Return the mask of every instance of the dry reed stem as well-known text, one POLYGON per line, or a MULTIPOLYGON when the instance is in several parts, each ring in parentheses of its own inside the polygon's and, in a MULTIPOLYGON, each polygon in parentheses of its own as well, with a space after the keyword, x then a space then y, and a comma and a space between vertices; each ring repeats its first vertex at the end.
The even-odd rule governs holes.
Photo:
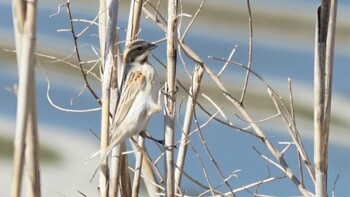
MULTIPOLYGON (((131 197, 132 195, 132 190, 131 179, 128 168, 129 164, 128 161, 127 157, 128 158, 126 154, 123 154, 121 155, 122 159, 120 159, 121 164, 119 165, 120 167, 119 178, 116 180, 119 180, 120 188, 120 196, 131 197)), ((121 146, 123 150, 126 150, 126 144, 122 142, 121 146)), ((116 194, 110 195, 111 196, 117 196, 117 192, 116 194)))
MULTIPOLYGON (((138 197, 139 195, 139 190, 141 179, 141 175, 142 163, 143 159, 142 154, 141 152, 137 152, 136 155, 135 169, 133 182, 132 187, 132 197, 138 197)), ((144 139, 145 138, 138 136, 138 143, 141 148, 143 148, 144 143, 144 139)))
POLYGON ((183 131, 181 135, 181 141, 178 152, 176 164, 175 175, 175 182, 178 188, 179 186, 180 188, 181 180, 181 175, 182 177, 181 169, 183 169, 184 164, 186 157, 187 148, 188 140, 188 135, 191 128, 191 125, 193 116, 193 112, 197 98, 200 88, 200 86, 203 74, 203 69, 201 66, 197 65, 194 72, 192 79, 192 85, 190 89, 190 94, 188 97, 185 115, 184 118, 183 128, 182 129, 183 131))
MULTIPOLYGON (((110 93, 113 70, 114 62, 114 57, 116 38, 116 31, 118 11, 118 6, 119 2, 115 0, 110 0, 106 2, 106 12, 108 13, 107 24, 107 28, 105 45, 104 59, 103 71, 102 84, 102 100, 101 123, 101 140, 100 153, 102 158, 105 152, 105 151, 108 146, 109 142, 109 131, 110 109, 110 99, 111 91, 110 93)), ((108 183, 110 181, 110 177, 108 177, 109 171, 107 159, 106 161, 103 161, 100 170, 99 188, 102 196, 103 197, 107 196, 109 192, 108 183)), ((111 192, 117 191, 115 190, 116 185, 110 185, 112 190, 111 192)))
MULTIPOLYGON (((180 188, 182 175, 181 171, 183 168, 186 157, 187 147, 188 141, 187 143, 188 136, 191 126, 193 115, 193 113, 195 105, 200 88, 200 86, 203 74, 203 69, 200 65, 196 65, 192 78, 192 85, 190 88, 184 119, 183 127, 182 129, 183 131, 181 135, 181 141, 178 152, 175 171, 175 183, 177 186, 177 188, 180 188)), ((205 0, 203 0, 196 12, 194 16, 185 30, 181 40, 184 40, 185 37, 190 28, 197 17, 203 6, 205 2, 205 0)))
POLYGON ((35 1, 27 2, 18 0, 13 2, 13 17, 16 43, 17 53, 17 59, 19 74, 19 84, 17 106, 16 131, 14 143, 13 170, 11 190, 11 197, 17 197, 21 195, 23 169, 25 164, 27 165, 26 172, 28 179, 28 183, 27 192, 28 196, 41 196, 40 187, 40 180, 38 146, 38 140, 36 112, 35 79, 34 73, 35 57, 36 22, 36 6, 37 2, 35 1))
POLYGON ((165 150, 165 161, 166 183, 166 195, 169 197, 175 196, 174 163, 174 145, 175 111, 176 89, 176 47, 177 49, 176 38, 177 16, 178 1, 176 0, 168 0, 168 7, 167 34, 167 78, 165 99, 165 118, 164 122, 165 132, 165 146, 167 147, 165 150))
POLYGON ((314 85, 315 89, 314 100, 315 100, 314 107, 314 151, 315 173, 316 181, 315 185, 316 197, 325 197, 328 195, 327 190, 327 179, 328 157, 328 140, 329 136, 332 90, 333 61, 335 32, 337 9, 337 1, 333 0, 329 1, 323 0, 317 12, 315 36, 315 42, 314 85))

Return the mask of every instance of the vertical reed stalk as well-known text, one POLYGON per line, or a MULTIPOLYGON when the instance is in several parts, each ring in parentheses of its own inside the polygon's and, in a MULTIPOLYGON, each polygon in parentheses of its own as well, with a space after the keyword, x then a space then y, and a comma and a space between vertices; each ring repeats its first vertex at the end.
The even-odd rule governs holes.
MULTIPOLYGON (((141 175, 141 172, 143 160, 142 154, 139 150, 136 154, 136 159, 135 168, 133 184, 132 191, 132 197, 138 197, 139 195, 139 191, 141 175)), ((138 139, 138 143, 139 145, 143 145, 144 143, 144 138, 139 136, 138 139)))
POLYGON ((100 49, 101 61, 101 65, 104 65, 105 43, 106 35, 106 30, 107 24, 106 24, 108 16, 106 10, 106 0, 100 0, 99 3, 99 35, 100 49))
POLYGON ((175 181, 177 188, 180 188, 182 173, 182 171, 184 164, 186 156, 188 141, 188 135, 191 128, 191 124, 192 122, 194 109, 197 98, 199 91, 204 69, 201 65, 197 64, 192 79, 192 86, 190 89, 190 94, 188 97, 186 109, 183 126, 183 129, 181 137, 181 141, 177 158, 175 173, 175 181))
MULTIPOLYGON (((112 77, 114 62, 114 56, 115 48, 117 19, 118 9, 118 5, 119 1, 113 0, 107 0, 107 7, 106 11, 108 16, 107 21, 107 31, 105 45, 104 59, 102 83, 102 97, 101 132, 101 143, 100 152, 102 157, 105 151, 108 146, 109 140, 109 130, 110 108, 110 93, 112 77)), ((108 196, 108 184, 109 180, 108 173, 109 175, 107 159, 102 164, 100 169, 100 173, 99 186, 102 197, 108 196)))
POLYGON ((167 81, 165 101, 165 145, 167 148, 165 149, 166 167, 166 196, 170 197, 175 196, 175 191, 174 168, 174 129, 175 111, 176 89, 176 36, 177 16, 178 0, 168 0, 168 10, 167 43, 167 81))
POLYGON ((17 59, 19 74, 19 85, 17 105, 16 133, 14 143, 13 171, 11 191, 11 196, 16 197, 21 196, 22 178, 24 165, 27 164, 26 172, 28 179, 28 183, 27 192, 28 196, 41 196, 40 187, 40 178, 38 152, 38 141, 35 96, 35 78, 34 74, 35 56, 36 18, 36 2, 35 0, 28 2, 17 0, 13 2, 13 16, 17 54, 17 59))
POLYGON ((26 194, 30 197, 40 197, 41 195, 40 179, 39 152, 39 140, 37 124, 36 106, 35 93, 35 77, 34 72, 30 79, 33 82, 29 84, 29 89, 31 93, 28 98, 30 101, 28 121, 26 139, 26 148, 25 157, 26 161, 25 162, 27 166, 26 168, 27 180, 27 190, 26 194))
POLYGON ((331 111, 332 84, 333 66, 334 43, 335 35, 335 29, 337 10, 337 0, 323 0, 318 10, 316 22, 315 42, 314 89, 314 134, 314 152, 315 174, 316 179, 315 186, 315 192, 317 197, 328 197, 327 188, 327 179, 328 157, 328 142, 330 125, 331 111))

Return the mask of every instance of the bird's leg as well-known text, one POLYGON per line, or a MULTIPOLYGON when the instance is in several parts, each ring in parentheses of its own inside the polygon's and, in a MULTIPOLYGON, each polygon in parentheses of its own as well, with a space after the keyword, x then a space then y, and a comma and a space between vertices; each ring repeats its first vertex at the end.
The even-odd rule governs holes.
MULTIPOLYGON (((164 147, 165 149, 169 149, 170 148, 170 146, 167 146, 165 144, 165 140, 163 139, 164 140, 159 140, 152 137, 149 132, 145 131, 142 131, 139 135, 144 138, 147 138, 157 143, 158 143, 164 147)), ((171 147, 175 148, 178 148, 176 147, 178 146, 175 145, 171 146, 171 147)))
POLYGON ((144 137, 142 138, 147 138, 153 141, 158 143, 163 146, 165 145, 165 141, 163 140, 159 140, 152 137, 149 133, 150 132, 144 131, 143 130, 140 134, 140 136, 144 137))

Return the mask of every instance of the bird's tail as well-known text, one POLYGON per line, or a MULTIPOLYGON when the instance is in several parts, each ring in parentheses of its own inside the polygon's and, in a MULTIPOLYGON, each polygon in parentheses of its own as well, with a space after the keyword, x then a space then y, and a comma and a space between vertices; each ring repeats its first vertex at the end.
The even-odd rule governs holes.
POLYGON ((92 181, 95 176, 97 172, 100 168, 102 164, 107 158, 110 153, 114 147, 118 145, 121 141, 124 141, 122 137, 124 137, 120 135, 115 138, 111 140, 111 145, 110 143, 103 155, 100 159, 97 165, 91 178, 90 177, 90 182, 92 181))

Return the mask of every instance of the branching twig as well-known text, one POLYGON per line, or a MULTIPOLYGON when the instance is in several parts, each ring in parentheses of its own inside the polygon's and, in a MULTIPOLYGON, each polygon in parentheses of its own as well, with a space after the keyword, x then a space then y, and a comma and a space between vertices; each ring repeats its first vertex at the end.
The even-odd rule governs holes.
POLYGON ((46 95, 48 102, 49 100, 50 105, 57 109, 61 111, 70 112, 74 112, 81 113, 97 111, 101 110, 101 108, 100 107, 96 108, 88 109, 69 109, 61 107, 55 104, 52 100, 50 95, 50 91, 51 85, 50 81, 44 71, 39 61, 39 67, 41 70, 47 82, 47 86, 46 95))
POLYGON ((199 137, 202 143, 202 144, 206 151, 210 159, 213 163, 215 167, 221 178, 222 178, 226 185, 229 189, 230 190, 232 195, 235 196, 231 187, 221 171, 220 166, 219 168, 218 164, 211 153, 211 152, 208 147, 202 133, 201 129, 200 129, 196 113, 195 109, 194 111, 194 116, 196 125, 198 129, 198 131, 199 137))
POLYGON ((70 2, 71 1, 67 0, 66 5, 67 9, 67 13, 70 21, 70 31, 72 34, 73 39, 74 43, 74 50, 76 53, 77 58, 81 73, 86 86, 90 92, 99 104, 101 104, 101 100, 100 99, 90 85, 88 81, 87 76, 83 68, 83 66, 80 55, 79 51, 78 42, 78 38, 76 35, 73 22, 72 20, 73 20, 70 7, 70 2))

